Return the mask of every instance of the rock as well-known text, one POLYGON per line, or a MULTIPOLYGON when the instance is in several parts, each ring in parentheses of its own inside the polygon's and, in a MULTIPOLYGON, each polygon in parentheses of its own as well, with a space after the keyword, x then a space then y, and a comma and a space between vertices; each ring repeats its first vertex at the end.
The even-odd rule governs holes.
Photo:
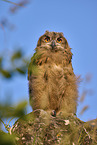
POLYGON ((97 119, 87 122, 86 123, 82 121, 75 116, 73 115, 69 115, 65 117, 61 114, 56 117, 49 115, 46 111, 39 109, 36 110, 24 116, 17 120, 12 128, 11 133, 16 136, 15 139, 16 144, 18 145, 22 144, 29 145, 58 145, 56 144, 63 145, 96 145, 97 143, 97 119))

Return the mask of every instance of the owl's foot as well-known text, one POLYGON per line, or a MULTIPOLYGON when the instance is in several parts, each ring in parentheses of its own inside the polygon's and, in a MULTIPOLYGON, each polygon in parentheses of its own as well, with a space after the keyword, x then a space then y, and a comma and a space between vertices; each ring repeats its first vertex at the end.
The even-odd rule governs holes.
POLYGON ((46 110, 50 116, 51 115, 52 117, 56 117, 56 111, 54 110, 46 110))
POLYGON ((54 117, 56 117, 56 111, 54 110, 52 110, 51 115, 54 117))

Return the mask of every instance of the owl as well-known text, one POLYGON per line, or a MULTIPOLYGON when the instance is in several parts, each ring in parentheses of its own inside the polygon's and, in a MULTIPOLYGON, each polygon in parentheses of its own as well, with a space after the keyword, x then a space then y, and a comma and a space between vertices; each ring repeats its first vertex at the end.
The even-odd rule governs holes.
POLYGON ((34 110, 38 109, 42 109, 49 112, 51 115, 53 110, 54 111, 55 111, 57 116, 61 111, 64 115, 67 114, 75 114, 76 111, 78 94, 77 87, 77 80, 75 74, 74 75, 71 59, 72 61, 72 55, 71 48, 70 48, 66 39, 61 32, 52 32, 46 31, 39 39, 37 45, 36 49, 35 47, 35 52, 31 59, 31 61, 28 68, 29 91, 29 93, 30 103, 33 109, 34 110))

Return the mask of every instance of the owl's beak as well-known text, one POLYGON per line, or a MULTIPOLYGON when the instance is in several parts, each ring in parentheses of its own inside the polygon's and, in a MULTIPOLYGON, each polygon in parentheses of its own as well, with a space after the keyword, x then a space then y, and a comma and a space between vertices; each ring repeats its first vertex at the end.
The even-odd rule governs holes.
POLYGON ((52 48, 53 50, 54 48, 56 45, 55 46, 55 41, 53 40, 51 44, 52 48))

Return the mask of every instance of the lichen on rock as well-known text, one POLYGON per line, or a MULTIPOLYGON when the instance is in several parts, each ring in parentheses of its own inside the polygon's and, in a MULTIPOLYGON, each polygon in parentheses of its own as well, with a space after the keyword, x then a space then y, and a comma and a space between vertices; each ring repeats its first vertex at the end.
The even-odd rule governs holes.
POLYGON ((97 143, 97 119, 94 120, 86 123, 82 121, 75 116, 73 115, 69 115, 65 117, 59 114, 59 115, 55 117, 51 116, 45 111, 41 109, 38 109, 24 116, 17 120, 12 129, 12 135, 13 133, 16 137, 16 141, 15 139, 16 145, 24 144, 27 145, 58 145, 56 144, 63 145, 96 145, 97 143))

